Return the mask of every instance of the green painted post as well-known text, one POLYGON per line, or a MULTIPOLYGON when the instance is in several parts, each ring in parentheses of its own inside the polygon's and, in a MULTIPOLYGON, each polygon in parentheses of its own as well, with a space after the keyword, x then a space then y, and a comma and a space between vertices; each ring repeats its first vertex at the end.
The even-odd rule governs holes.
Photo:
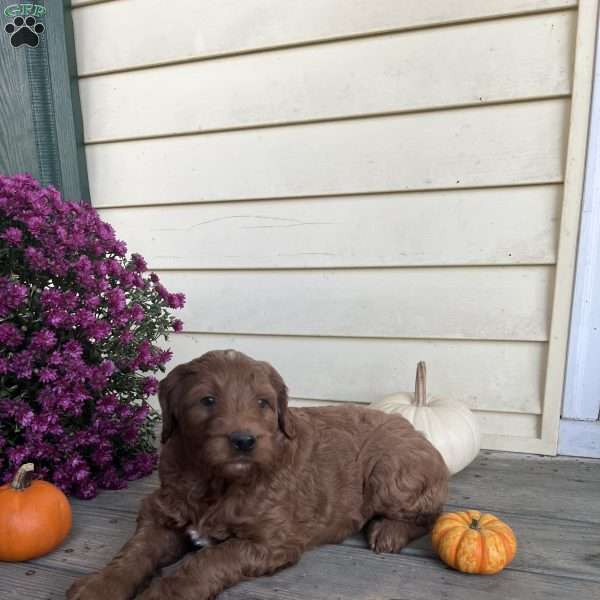
POLYGON ((90 202, 83 142, 83 132, 78 90, 70 0, 39 1, 35 3, 16 3, 9 0, 0 0, 0 172, 6 174, 29 171, 45 185, 51 184, 58 188, 67 199, 90 202), (15 47, 11 44, 11 34, 6 31, 6 25, 15 30, 15 18, 25 19, 32 15, 44 28, 36 48, 25 44, 15 47))

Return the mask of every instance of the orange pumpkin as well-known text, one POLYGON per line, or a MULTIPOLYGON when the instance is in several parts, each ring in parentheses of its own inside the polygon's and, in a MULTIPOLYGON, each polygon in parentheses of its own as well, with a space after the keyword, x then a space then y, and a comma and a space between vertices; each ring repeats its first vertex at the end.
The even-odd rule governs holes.
POLYGON ((71 529, 72 519, 70 504, 63 492, 50 483, 38 480, 30 481, 30 476, 35 467, 29 462, 20 467, 11 483, 0 486, 0 561, 25 561, 44 555, 62 543, 71 529))
POLYGON ((432 531, 432 544, 434 549, 443 561, 449 566, 465 573, 492 574, 499 572, 514 559, 517 548, 517 541, 513 531, 510 527, 492 514, 482 514, 475 510, 469 510, 464 512, 444 513, 438 519, 432 531))

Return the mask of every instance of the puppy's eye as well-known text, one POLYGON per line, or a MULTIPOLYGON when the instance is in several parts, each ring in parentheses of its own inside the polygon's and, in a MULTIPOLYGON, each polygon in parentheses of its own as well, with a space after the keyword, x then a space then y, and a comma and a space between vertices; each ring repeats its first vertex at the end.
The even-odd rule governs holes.
POLYGON ((264 399, 259 399, 258 402, 259 407, 263 409, 266 408, 270 407, 270 404, 268 400, 264 399))
POLYGON ((216 402, 216 398, 212 396, 206 396, 201 399, 200 402, 203 406, 210 407, 214 406, 216 402))

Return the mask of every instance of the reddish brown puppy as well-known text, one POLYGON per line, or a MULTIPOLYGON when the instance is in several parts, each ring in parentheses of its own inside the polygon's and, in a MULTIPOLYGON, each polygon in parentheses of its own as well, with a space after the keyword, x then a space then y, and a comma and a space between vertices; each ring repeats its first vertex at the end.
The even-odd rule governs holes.
POLYGON ((148 600, 204 600, 245 579, 268 574, 297 561, 305 550, 320 544, 338 542, 364 527, 369 544, 377 552, 398 552, 413 539, 428 532, 446 499, 448 472, 441 455, 404 418, 357 406, 288 409, 286 385, 274 368, 233 350, 211 352, 176 368, 161 382, 159 396, 163 413, 162 451, 159 470, 161 487, 143 501, 136 533, 104 570, 76 581, 67 593, 69 600, 130 599, 159 568, 180 559, 189 547, 189 539, 206 540, 207 547, 188 556, 172 575, 155 578, 139 597, 148 600))

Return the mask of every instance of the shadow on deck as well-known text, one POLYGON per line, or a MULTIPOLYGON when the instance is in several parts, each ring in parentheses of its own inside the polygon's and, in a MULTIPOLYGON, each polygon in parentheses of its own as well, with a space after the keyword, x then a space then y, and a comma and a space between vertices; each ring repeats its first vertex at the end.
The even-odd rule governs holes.
MULTIPOLYGON (((398 555, 376 555, 367 549, 361 535, 351 538, 341 545, 329 545, 305 554, 299 564, 272 576, 241 584, 219 596, 224 600, 450 600, 468 598, 495 600, 519 599, 596 600, 600 599, 600 460, 556 458, 483 451, 475 463, 451 480, 448 510, 472 508, 494 513, 513 527, 519 543, 517 556, 511 565, 500 574, 486 577, 460 574, 445 567, 433 554, 428 537, 416 541, 398 555)), ((42 558, 26 563, 0 563, 0 600, 55 600, 64 597, 65 590, 76 577, 101 568, 134 531, 136 511, 141 498, 158 484, 154 475, 133 483, 125 490, 103 493, 92 501, 73 501, 74 523, 70 537, 58 550, 42 558)))

